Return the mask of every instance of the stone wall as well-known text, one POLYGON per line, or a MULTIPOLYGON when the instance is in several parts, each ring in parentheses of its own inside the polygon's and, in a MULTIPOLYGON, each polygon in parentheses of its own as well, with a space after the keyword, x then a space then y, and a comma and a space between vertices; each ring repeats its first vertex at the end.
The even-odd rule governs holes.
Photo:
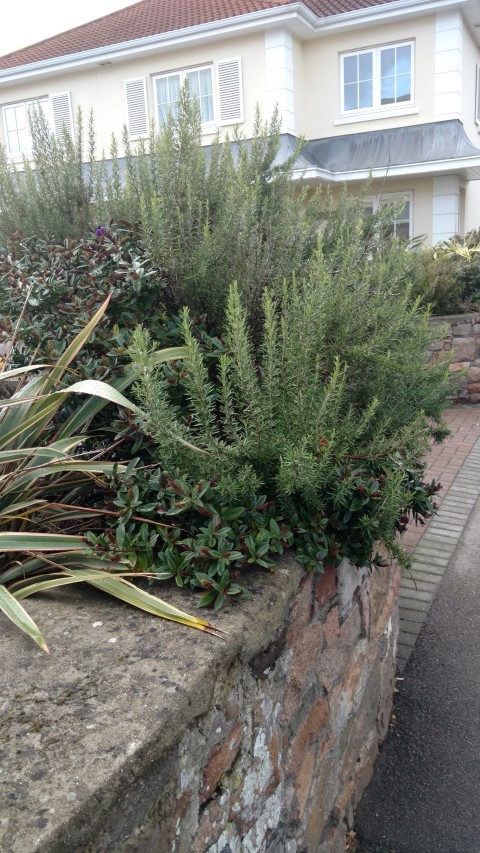
POLYGON ((480 403, 480 314, 473 313, 438 317, 432 317, 431 326, 444 326, 446 334, 438 341, 431 345, 429 356, 432 361, 451 359, 450 368, 452 372, 459 374, 458 381, 457 401, 462 402, 480 403))
MULTIPOLYGON (((379 745, 387 732, 394 685, 399 570, 392 568, 362 572, 344 562, 337 571, 306 575, 291 556, 286 556, 272 573, 253 573, 249 579, 254 595, 250 600, 224 609, 212 620, 228 633, 225 642, 142 614, 91 592, 70 591, 28 600, 29 610, 45 631, 52 651, 50 659, 35 649, 28 640, 2 619, 2 694, 0 698, 0 782, 0 849, 5 853, 203 853, 343 853, 355 807, 371 777, 379 745)), ((194 599, 174 591, 167 596, 174 605, 192 609, 194 599)))

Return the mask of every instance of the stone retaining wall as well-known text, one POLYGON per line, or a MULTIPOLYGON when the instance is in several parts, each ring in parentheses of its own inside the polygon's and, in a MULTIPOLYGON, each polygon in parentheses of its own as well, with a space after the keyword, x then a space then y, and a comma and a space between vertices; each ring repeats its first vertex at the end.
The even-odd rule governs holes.
POLYGON ((461 402, 480 403, 480 314, 473 313, 438 317, 432 317, 431 326, 445 326, 446 334, 442 339, 431 345, 429 355, 432 361, 451 359, 450 368, 452 372, 464 374, 458 377, 457 401, 461 402))
MULTIPOLYGON (((47 658, 0 616, 2 681, 0 704, 0 848, 3 853, 259 853, 343 853, 355 807, 371 777, 379 745, 387 732, 394 685, 399 570, 392 568, 360 572, 344 562, 338 570, 306 575, 291 556, 286 556, 272 573, 253 573, 249 579, 254 597, 225 609, 211 619, 228 633, 224 642, 138 612, 88 591, 71 590, 28 600, 30 613, 42 625, 52 652, 47 658)), ((164 596, 176 606, 193 609, 194 598, 170 590, 164 596)))

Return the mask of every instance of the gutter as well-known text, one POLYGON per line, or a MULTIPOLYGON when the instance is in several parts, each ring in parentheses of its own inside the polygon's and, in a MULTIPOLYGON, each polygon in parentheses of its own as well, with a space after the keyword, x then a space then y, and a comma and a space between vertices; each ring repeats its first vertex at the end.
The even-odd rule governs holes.
POLYGON ((321 180, 333 184, 355 181, 365 181, 369 179, 381 179, 399 177, 409 177, 419 175, 456 174, 465 170, 475 169, 477 173, 477 178, 465 178, 469 180, 480 180, 480 157, 441 160, 428 163, 414 163, 348 171, 336 172, 312 166, 304 169, 295 169, 293 175, 294 179, 313 180, 321 180))
POLYGON ((321 18, 317 17, 303 2, 292 3, 288 6, 255 12, 143 38, 114 44, 1 70, 0 75, 0 86, 26 79, 34 79, 58 72, 98 64, 104 61, 111 61, 144 55, 155 51, 172 49, 203 41, 218 40, 222 38, 272 27, 286 26, 296 24, 305 29, 305 36, 309 38, 341 30, 405 16, 416 15, 467 5, 470 0, 398 0, 386 7, 381 4, 376 6, 321 18))

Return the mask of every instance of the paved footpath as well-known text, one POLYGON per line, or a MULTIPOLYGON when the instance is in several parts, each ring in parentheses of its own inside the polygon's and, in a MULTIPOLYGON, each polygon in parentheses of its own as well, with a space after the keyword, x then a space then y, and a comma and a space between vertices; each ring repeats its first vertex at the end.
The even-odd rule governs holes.
POLYGON ((480 853, 480 830, 478 826, 480 807, 480 499, 480 408, 468 406, 448 410, 446 418, 454 434, 443 445, 432 450, 428 463, 428 475, 441 480, 444 485, 439 512, 424 530, 408 531, 406 543, 416 558, 412 577, 406 575, 402 583, 400 598, 401 629, 398 664, 402 673, 390 732, 381 750, 373 781, 367 789, 358 810, 356 828, 359 853, 480 853))

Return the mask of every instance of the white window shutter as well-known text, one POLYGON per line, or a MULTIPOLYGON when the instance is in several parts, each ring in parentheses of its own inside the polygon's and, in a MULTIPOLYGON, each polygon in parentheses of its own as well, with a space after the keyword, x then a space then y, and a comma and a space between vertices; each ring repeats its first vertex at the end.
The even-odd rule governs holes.
POLYGON ((219 61, 216 63, 220 124, 234 124, 243 122, 243 98, 241 72, 241 62, 240 58, 219 61))
POLYGON ((73 138, 74 132, 73 118, 71 104, 71 99, 69 91, 50 96, 54 132, 58 136, 62 135, 64 126, 70 137, 73 138))
POLYGON ((476 65, 476 85, 475 108, 475 120, 477 125, 480 125, 480 65, 476 65))
POLYGON ((130 137, 145 136, 148 132, 148 118, 146 88, 146 82, 145 78, 137 78, 124 81, 127 116, 127 124, 130 137))

